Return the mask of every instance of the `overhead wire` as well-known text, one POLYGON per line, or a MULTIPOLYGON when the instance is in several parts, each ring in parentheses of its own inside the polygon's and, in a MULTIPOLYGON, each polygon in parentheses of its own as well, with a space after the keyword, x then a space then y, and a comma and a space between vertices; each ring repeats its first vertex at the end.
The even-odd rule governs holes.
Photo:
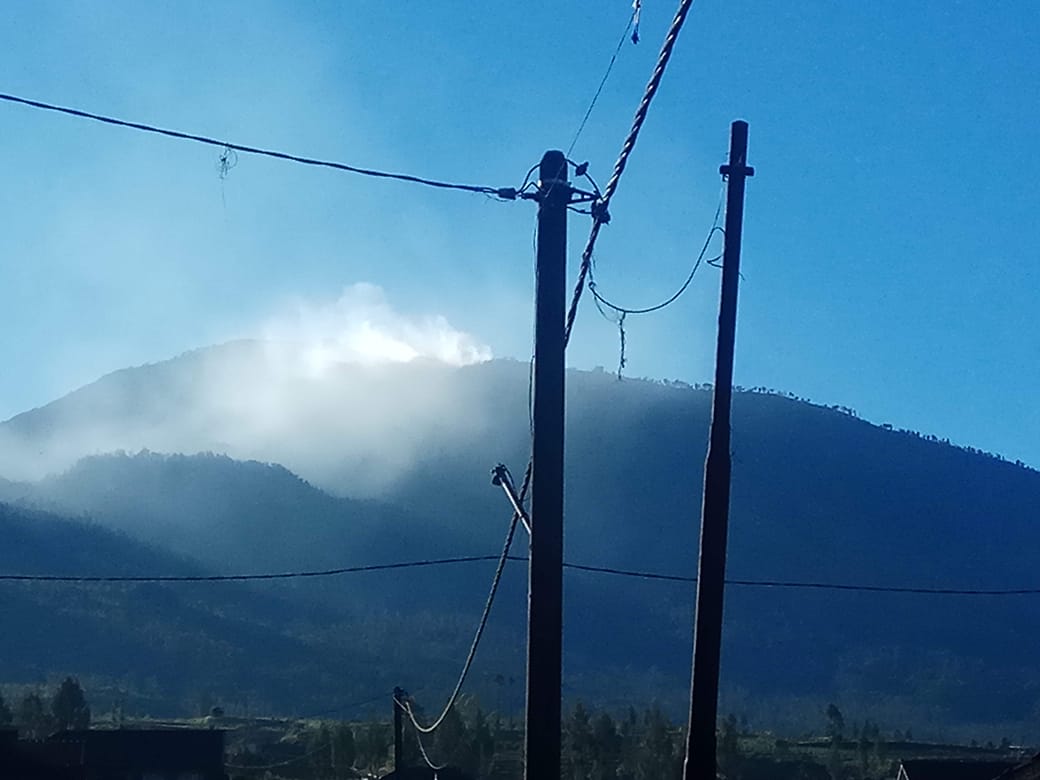
MULTIPOLYGON (((448 715, 460 694, 473 662, 487 623, 507 562, 510 558, 509 552, 520 517, 519 513, 514 511, 506 535, 502 550, 483 610, 476 629, 468 652, 455 686, 440 714, 430 726, 420 724, 408 702, 401 707, 407 715, 417 733, 429 734, 436 730, 448 715)), ((521 495, 521 505, 530 483, 530 467, 526 473, 521 495)))
POLYGON ((357 701, 347 704, 314 712, 303 719, 317 719, 331 714, 351 711, 360 707, 377 702, 392 694, 385 691, 376 695, 357 701))
MULTIPOLYGON (((677 290, 662 302, 644 308, 625 307, 614 303, 600 293, 595 278, 596 263, 594 259, 588 270, 588 288, 593 297, 596 308, 603 318, 617 327, 619 336, 619 354, 617 376, 619 380, 623 377, 623 371, 627 364, 627 340, 626 321, 627 315, 642 315, 656 312, 665 309, 676 301, 686 292, 703 262, 708 249, 715 234, 725 235, 725 230, 719 225, 724 194, 724 189, 720 194, 713 221, 702 246, 689 273, 677 290)), ((714 261, 721 259, 720 254, 707 260, 707 264, 714 266, 714 261)))
POLYGON ((646 118, 650 106, 656 94, 673 51, 675 43, 694 0, 681 0, 675 16, 666 35, 656 64, 636 112, 629 132, 623 144, 612 173, 600 197, 593 205, 593 224, 582 255, 578 276, 567 313, 564 332, 565 345, 569 342, 580 301, 591 265, 595 244, 602 226, 609 221, 609 203, 616 191, 621 177, 626 167, 646 118))
POLYGON ((261 765, 246 765, 224 764, 225 768, 237 771, 267 771, 278 768, 294 765, 310 758, 330 748, 331 742, 325 742, 299 756, 280 762, 261 765))
POLYGON ((0 581, 72 583, 164 583, 187 582, 228 582, 282 580, 326 577, 355 573, 417 568, 484 561, 497 560, 498 555, 478 555, 353 566, 327 569, 264 573, 196 575, 53 575, 31 574, 0 574, 0 581))
POLYGON ((419 730, 415 728, 414 732, 421 757, 428 767, 435 772, 440 771, 447 767, 447 762, 439 765, 434 763, 430 758, 423 742, 421 734, 419 730))
MULTIPOLYGON (((616 304, 605 297, 599 292, 595 278, 595 261, 590 269, 588 284, 589 290, 598 303, 610 309, 619 314, 628 315, 642 315, 656 312, 668 307, 682 296, 688 288, 702 263, 704 263, 707 252, 713 238, 717 234, 724 235, 724 229, 720 226, 720 221, 723 196, 720 192, 720 199, 711 225, 701 248, 689 273, 677 290, 664 300, 656 304, 641 308, 627 307, 616 304)), ((711 264, 716 258, 711 258, 705 262, 711 264)))
POLYGON ((13 95, 0 93, 0 100, 46 111, 50 111, 111 125, 217 147, 223 150, 221 169, 231 153, 244 153, 282 160, 310 166, 323 167, 370 177, 395 180, 437 188, 477 193, 496 197, 503 200, 516 200, 517 191, 513 188, 499 188, 441 181, 413 175, 378 170, 332 161, 324 160, 236 143, 200 135, 127 120, 13 95))
MULTIPOLYGON (((369 566, 346 567, 339 569, 266 574, 193 576, 86 576, 1 574, 0 581, 9 581, 84 584, 95 583, 113 583, 226 582, 231 581, 284 579, 303 576, 318 577, 392 569, 403 569, 495 560, 503 560, 501 555, 484 555, 382 564, 369 566)), ((907 585, 884 585, 804 580, 729 578, 725 584, 746 587, 789 589, 803 589, 903 594, 966 596, 995 596, 1040 595, 1040 587, 982 588, 917 586, 907 585)), ((697 578, 693 576, 568 562, 564 562, 563 567, 571 570, 641 579, 689 583, 696 583, 697 578)), ((523 562, 528 560, 526 556, 507 555, 504 560, 523 562)), ((526 479, 521 492, 526 495, 530 479, 526 479)), ((358 706, 375 701, 376 697, 349 706, 358 706)), ((501 578, 496 569, 496 579, 501 578)))
MULTIPOLYGON (((627 21, 626 26, 609 61, 606 69, 567 150, 567 156, 570 156, 588 121, 611 74, 613 68, 629 34, 638 20, 639 6, 634 3, 632 12, 627 21)), ((638 37, 633 39, 633 43, 638 43, 638 37)))

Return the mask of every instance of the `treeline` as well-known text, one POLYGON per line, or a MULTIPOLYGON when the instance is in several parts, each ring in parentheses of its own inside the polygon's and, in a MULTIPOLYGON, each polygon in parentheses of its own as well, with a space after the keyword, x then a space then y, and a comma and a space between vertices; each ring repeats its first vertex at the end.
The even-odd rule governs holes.
MULTIPOLYGON (((633 708, 618 718, 606 712, 593 712, 580 702, 565 714, 563 725, 562 777, 586 780, 665 780, 680 777, 684 745, 681 729, 677 728, 657 705, 640 712, 633 708)), ((361 775, 382 775, 392 770, 393 734, 390 723, 321 723, 296 736, 295 756, 284 757, 284 742, 242 752, 230 746, 228 766, 232 779, 265 776, 275 770, 275 776, 305 780, 313 778, 352 778, 361 775)), ((509 779, 522 777, 523 732, 516 723, 483 711, 473 699, 463 701, 449 712, 442 724, 433 734, 419 738, 405 719, 403 758, 405 766, 425 766, 426 758, 436 765, 447 764, 473 777, 509 779)))
MULTIPOLYGON (((731 714, 720 721, 717 733, 718 775, 723 780, 891 780, 900 755, 918 755, 921 747, 937 747, 907 742, 890 742, 875 722, 849 723, 833 703, 821 714, 820 736, 799 741, 780 739, 769 733, 753 733, 746 721, 731 714)), ((579 702, 564 713, 562 730, 561 780, 680 780, 685 748, 684 728, 672 721, 658 706, 618 713, 592 710, 579 702)), ((350 723, 312 720, 281 739, 261 747, 249 736, 249 750, 234 745, 234 732, 230 730, 228 770, 232 779, 275 778, 291 780, 342 780, 385 775, 393 769, 393 728, 388 722, 350 723)), ((403 761, 406 767, 423 767, 426 760, 487 780, 520 780, 523 776, 523 731, 518 723, 483 711, 475 699, 464 697, 433 734, 422 737, 422 752, 415 732, 405 719, 403 761)), ((957 746, 942 746, 947 757, 957 754, 957 746)), ((896 739, 911 737, 897 732, 896 739)))
POLYGON ((83 690, 77 679, 70 676, 65 678, 50 697, 43 691, 29 691, 12 707, 0 693, 0 726, 15 726, 24 738, 41 739, 57 731, 68 729, 84 729, 90 727, 91 711, 83 690))

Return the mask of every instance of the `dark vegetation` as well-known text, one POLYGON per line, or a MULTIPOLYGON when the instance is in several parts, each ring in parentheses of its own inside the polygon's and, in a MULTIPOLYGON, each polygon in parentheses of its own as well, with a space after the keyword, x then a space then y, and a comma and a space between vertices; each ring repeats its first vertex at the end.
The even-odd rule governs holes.
MULTIPOLYGON (((1028 757, 1028 751, 1003 740, 1000 745, 964 746, 912 742, 910 734, 890 733, 871 721, 847 723, 841 710, 833 703, 817 715, 816 729, 798 739, 778 739, 769 732, 752 732, 747 721, 731 714, 721 720, 717 731, 719 775, 726 780, 892 780, 899 761, 916 758, 1004 761, 1016 762, 1028 757)), ((198 718, 161 721, 129 717, 119 708, 98 715, 96 728, 145 728, 186 726, 224 730, 228 777, 298 780, 350 779, 383 775, 393 768, 392 725, 387 719, 253 718, 229 715, 223 707, 215 706, 198 718)), ((576 780, 663 780, 680 777, 685 742, 683 730, 657 704, 639 710, 631 706, 617 713, 590 708, 578 701, 564 713, 561 777, 576 780)), ((424 739, 427 757, 476 777, 504 780, 521 779, 523 732, 515 720, 484 710, 474 697, 463 696, 434 735, 424 739)), ((13 712, 0 695, 0 727, 16 725, 22 738, 42 739, 58 730, 86 728, 91 722, 91 709, 79 680, 68 676, 50 693, 37 687, 24 692, 13 712)), ((405 766, 422 766, 424 761, 413 733, 406 726, 403 756, 405 766)))
MULTIPOLYGON (((377 499, 352 499, 351 471, 332 462, 301 479, 283 467, 216 456, 112 455, 86 458, 69 470, 30 485, 0 482, 0 497, 19 505, 0 510, 10 540, 0 547, 0 571, 26 573, 146 573, 279 571, 497 552, 509 513, 501 493, 488 485, 488 468, 500 460, 522 473, 527 444, 527 365, 499 361, 458 370, 428 365, 401 367, 401 381, 437 387, 460 401, 470 421, 446 438, 419 428, 424 444, 377 499), (30 505, 80 519, 74 522, 23 508, 30 505)), ((238 712, 313 712, 370 697, 401 683, 434 708, 455 679, 493 563, 265 585, 46 586, 5 583, 0 643, 9 683, 33 683, 62 668, 96 680, 99 700, 124 699, 139 712, 195 712, 216 699, 238 712)), ((756 389, 735 396, 734 479, 729 570, 732 578, 982 588, 1036 586, 1034 532, 1040 473, 925 436, 870 425, 851 413, 756 389)), ((1040 612, 1040 597, 955 597, 733 587, 727 593, 722 708, 791 735, 812 727, 831 700, 841 702, 851 720, 911 725, 922 736, 988 740, 1036 738, 1040 700, 1040 667, 1031 638, 1040 612)), ((626 380, 595 372, 570 372, 566 556, 572 561, 685 575, 695 573, 697 516, 710 395, 704 387, 626 380)), ((567 578, 565 693, 615 712, 655 697, 672 718, 682 712, 690 653, 692 585, 569 572, 567 578)), ((0 425, 0 431, 50 445, 84 427, 129 426, 136 419, 178 427, 201 357, 193 356, 117 373, 61 401, 0 425)), ((502 713, 518 711, 523 686, 498 681, 522 677, 524 571, 511 563, 470 688, 502 713)), ((199 433, 196 450, 222 449, 199 433)))

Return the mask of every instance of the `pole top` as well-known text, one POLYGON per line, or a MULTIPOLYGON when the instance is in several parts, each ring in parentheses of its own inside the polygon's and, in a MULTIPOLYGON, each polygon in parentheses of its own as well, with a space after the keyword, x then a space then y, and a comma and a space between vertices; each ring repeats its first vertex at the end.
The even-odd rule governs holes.
POLYGON ((752 177, 755 173, 754 168, 747 165, 748 122, 738 119, 731 122, 730 155, 730 163, 720 166, 720 174, 727 176, 752 177))
POLYGON ((568 178, 568 162, 564 152, 557 150, 550 150, 545 152, 539 166, 539 176, 538 189, 543 196, 553 192, 565 194, 568 201, 570 197, 570 190, 568 178))

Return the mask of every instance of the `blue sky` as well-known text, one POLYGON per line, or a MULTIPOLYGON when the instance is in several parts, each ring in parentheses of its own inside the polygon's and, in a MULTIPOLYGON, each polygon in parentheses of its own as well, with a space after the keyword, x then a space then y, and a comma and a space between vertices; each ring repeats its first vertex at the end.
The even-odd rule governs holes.
MULTIPOLYGON (((1020 2, 818 2, 802 4, 701 0, 695 4, 598 246, 598 277, 604 293, 634 307, 655 303, 682 282, 712 217, 732 118, 751 123, 750 160, 759 173, 748 185, 736 380, 853 407, 865 418, 932 433, 1040 465, 1038 268, 1040 163, 1033 152, 1040 116, 1040 4, 1020 2)), ((253 334, 293 298, 327 305, 357 281, 379 285, 394 308, 408 316, 441 315, 503 356, 525 358, 530 350, 534 206, 373 180, 243 155, 223 182, 217 174, 218 150, 3 104, 0 108, 2 302, 6 325, 0 337, 0 419, 41 404, 109 371, 229 338, 253 334)), ((571 2, 397 3, 8 2, 1 8, 0 91, 261 146, 361 165, 492 186, 515 185, 546 148, 567 148, 631 11, 628 0, 571 2)), ((628 322, 628 375, 706 381, 711 375, 719 272, 705 267, 681 302, 659 315, 628 322)), ((606 181, 676 5, 671 0, 644 0, 639 45, 626 45, 574 154, 606 181)), ((616 366, 618 334, 585 302, 569 358, 576 367, 616 366)), ((576 215, 570 225, 575 260, 589 223, 576 215)))

